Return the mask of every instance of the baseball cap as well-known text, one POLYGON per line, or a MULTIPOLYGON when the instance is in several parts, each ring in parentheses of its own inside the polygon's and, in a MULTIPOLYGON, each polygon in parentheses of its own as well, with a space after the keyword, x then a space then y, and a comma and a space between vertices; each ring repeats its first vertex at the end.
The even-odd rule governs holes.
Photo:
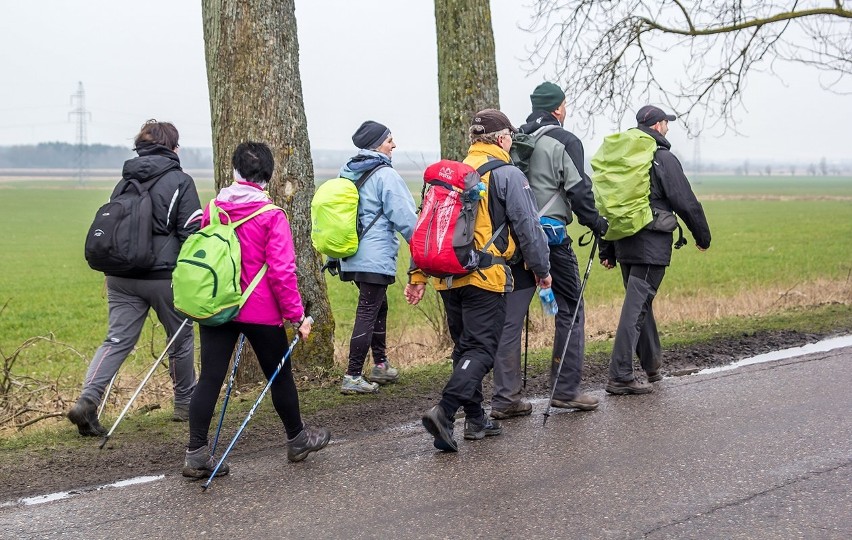
POLYGON ((507 116, 499 110, 491 108, 482 110, 475 114, 472 121, 472 126, 477 133, 493 133, 498 132, 504 129, 508 129, 513 133, 517 133, 518 130, 513 126, 507 116))
POLYGON ((674 121, 678 117, 666 113, 661 109, 652 105, 647 105, 640 108, 636 115, 636 119, 639 125, 651 126, 663 120, 674 121))

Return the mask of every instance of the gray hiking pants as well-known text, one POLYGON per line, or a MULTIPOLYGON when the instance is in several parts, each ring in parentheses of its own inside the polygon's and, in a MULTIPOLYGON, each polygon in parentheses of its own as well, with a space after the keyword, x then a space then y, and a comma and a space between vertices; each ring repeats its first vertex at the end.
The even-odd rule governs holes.
POLYGON ((493 384, 492 409, 504 410, 520 402, 522 386, 521 365, 521 345, 523 324, 532 299, 536 291, 536 287, 529 287, 524 289, 515 290, 506 295, 506 317, 500 342, 495 358, 493 373, 493 384))
MULTIPOLYGON (((81 395, 96 403, 100 402, 106 387, 135 346, 141 334, 149 309, 153 307, 170 340, 185 318, 174 310, 171 280, 146 280, 107 276, 107 286, 109 317, 109 326, 106 339, 96 352, 88 368, 81 395)), ((170 375, 174 386, 174 404, 188 406, 196 381, 194 366, 194 348, 193 331, 190 320, 181 330, 177 338, 168 351, 170 375)))
POLYGON ((609 370, 609 378, 616 381, 628 382, 634 379, 633 361, 634 351, 638 355, 642 369, 646 372, 658 372, 662 363, 662 352, 652 307, 652 303, 665 274, 666 267, 657 265, 628 264, 620 263, 626 293, 615 337, 609 370))

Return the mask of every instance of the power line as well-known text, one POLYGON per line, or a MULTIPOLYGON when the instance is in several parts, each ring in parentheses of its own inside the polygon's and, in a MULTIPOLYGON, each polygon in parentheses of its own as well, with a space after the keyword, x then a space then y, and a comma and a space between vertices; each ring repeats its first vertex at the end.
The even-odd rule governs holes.
POLYGON ((87 134, 87 120, 91 118, 91 113, 86 109, 85 102, 85 91, 82 82, 78 82, 78 87, 77 92, 71 95, 71 104, 76 107, 69 113, 69 117, 73 116, 76 117, 77 178, 78 185, 83 185, 87 175, 88 163, 87 134))

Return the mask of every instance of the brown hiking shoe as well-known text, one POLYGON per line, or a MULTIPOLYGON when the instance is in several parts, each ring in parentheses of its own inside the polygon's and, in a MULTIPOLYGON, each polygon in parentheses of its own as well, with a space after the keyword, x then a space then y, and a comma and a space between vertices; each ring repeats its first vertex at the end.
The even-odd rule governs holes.
POLYGON ((635 378, 630 381, 624 382, 610 379, 607 383, 605 387, 607 393, 619 395, 645 394, 653 392, 653 386, 650 384, 642 382, 635 378))
POLYGON ((567 408, 575 408, 584 411, 589 411, 594 410, 598 407, 599 401, 597 398, 587 394, 581 394, 570 400, 565 400, 551 399, 551 405, 552 407, 569 409, 567 408))
POLYGON ((663 374, 657 371, 646 372, 648 382, 651 383, 657 382, 663 379, 663 374))
POLYGON ((515 403, 504 409, 499 409, 491 408, 490 417, 496 419, 505 419, 513 417, 524 416, 531 414, 532 410, 532 406, 531 403, 524 401, 520 401, 515 403))

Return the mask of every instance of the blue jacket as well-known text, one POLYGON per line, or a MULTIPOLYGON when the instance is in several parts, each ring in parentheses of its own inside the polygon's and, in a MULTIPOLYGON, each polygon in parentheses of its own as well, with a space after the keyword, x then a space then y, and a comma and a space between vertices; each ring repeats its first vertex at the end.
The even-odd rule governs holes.
POLYGON ((358 154, 340 169, 340 176, 356 182, 365 173, 381 163, 388 165, 376 171, 360 188, 358 218, 363 231, 368 226, 379 212, 383 210, 383 214, 359 241, 359 247, 356 254, 340 261, 340 269, 344 272, 367 272, 395 276, 397 271, 397 260, 399 241, 396 232, 400 233, 406 241, 410 241, 417 219, 415 203, 408 187, 399 174, 392 168, 390 159, 382 153, 361 149, 358 154))

